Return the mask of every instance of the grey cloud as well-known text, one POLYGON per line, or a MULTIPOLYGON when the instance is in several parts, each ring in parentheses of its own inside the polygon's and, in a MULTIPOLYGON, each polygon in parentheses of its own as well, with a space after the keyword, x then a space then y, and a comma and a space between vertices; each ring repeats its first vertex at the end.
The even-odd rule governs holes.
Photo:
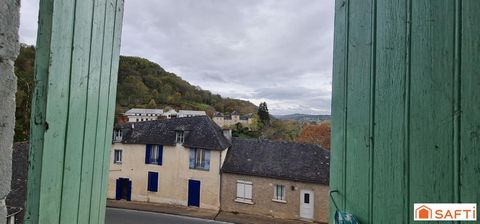
MULTIPOLYGON (((133 0, 126 1, 121 54, 144 57, 158 63, 167 70, 178 74, 183 78, 193 84, 228 97, 247 99, 257 103, 264 99, 269 103, 272 113, 294 113, 298 112, 309 113, 330 112, 331 82, 334 0, 204 0, 133 0)), ((21 33, 25 40, 30 38, 34 19, 22 19, 24 29, 21 33)), ((38 5, 38 0, 23 0, 22 5, 34 2, 38 5)))

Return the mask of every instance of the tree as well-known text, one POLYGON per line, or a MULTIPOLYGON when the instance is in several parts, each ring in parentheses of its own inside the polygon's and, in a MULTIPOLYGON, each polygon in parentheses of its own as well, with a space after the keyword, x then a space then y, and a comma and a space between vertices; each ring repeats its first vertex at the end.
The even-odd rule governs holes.
POLYGON ((270 117, 268 109, 267 104, 266 102, 261 102, 263 103, 260 103, 257 114, 258 114, 259 119, 260 123, 264 126, 268 126, 268 125, 270 122, 270 117))
POLYGON ((297 140, 298 141, 304 143, 316 144, 320 146, 325 149, 330 150, 330 143, 331 127, 330 122, 325 122, 315 125, 308 125, 304 127, 299 136, 297 140))

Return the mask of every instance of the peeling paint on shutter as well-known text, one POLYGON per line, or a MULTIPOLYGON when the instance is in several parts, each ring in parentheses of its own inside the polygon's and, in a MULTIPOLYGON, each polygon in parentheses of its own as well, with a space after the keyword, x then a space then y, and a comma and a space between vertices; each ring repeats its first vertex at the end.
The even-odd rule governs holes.
POLYGON ((35 89, 33 98, 32 109, 27 204, 25 223, 34 224, 79 223, 104 223, 108 172, 115 105, 117 77, 124 0, 104 0, 100 1, 88 0, 41 0, 35 66, 35 89))

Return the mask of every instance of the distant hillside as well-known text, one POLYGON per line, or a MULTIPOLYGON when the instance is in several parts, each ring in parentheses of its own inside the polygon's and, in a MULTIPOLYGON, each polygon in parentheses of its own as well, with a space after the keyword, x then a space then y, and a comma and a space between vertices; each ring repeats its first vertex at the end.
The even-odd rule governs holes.
MULTIPOLYGON (((228 98, 224 98, 219 95, 192 85, 175 74, 166 71, 159 65, 142 58, 121 56, 119 65, 116 114, 120 114, 132 107, 153 108, 163 108, 167 106, 177 109, 205 110, 209 115, 216 111, 226 113, 237 111, 243 114, 256 112, 257 107, 249 101, 228 98)), ((22 44, 19 55, 15 63, 15 72, 18 79, 18 89, 16 95, 16 116, 15 141, 23 141, 28 139, 29 129, 29 123, 32 94, 34 87, 33 73, 34 69, 35 49, 33 46, 27 46, 22 44)))
POLYGON ((153 107, 162 108, 166 106, 174 107, 176 109, 181 109, 204 110, 211 114, 215 111, 226 113, 237 111, 243 114, 256 112, 257 108, 255 105, 248 101, 221 97, 219 94, 213 94, 207 90, 202 90, 199 86, 194 86, 182 79, 176 74, 165 71, 161 66, 146 59, 135 57, 121 56, 119 70, 117 94, 117 106, 121 110, 134 107, 153 107))
POLYGON ((276 118, 282 120, 290 120, 308 122, 315 122, 320 121, 331 120, 331 115, 313 115, 303 114, 295 113, 297 114, 281 115, 272 115, 276 118))

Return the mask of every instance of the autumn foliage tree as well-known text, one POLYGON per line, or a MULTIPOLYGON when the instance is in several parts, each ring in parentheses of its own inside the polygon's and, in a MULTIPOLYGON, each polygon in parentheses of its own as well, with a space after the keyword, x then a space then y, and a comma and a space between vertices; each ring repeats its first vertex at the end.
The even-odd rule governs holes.
POLYGON ((304 127, 299 136, 297 139, 298 142, 314 144, 316 144, 320 146, 325 149, 330 150, 330 143, 331 127, 330 122, 323 122, 323 123, 312 125, 308 125, 304 127))

